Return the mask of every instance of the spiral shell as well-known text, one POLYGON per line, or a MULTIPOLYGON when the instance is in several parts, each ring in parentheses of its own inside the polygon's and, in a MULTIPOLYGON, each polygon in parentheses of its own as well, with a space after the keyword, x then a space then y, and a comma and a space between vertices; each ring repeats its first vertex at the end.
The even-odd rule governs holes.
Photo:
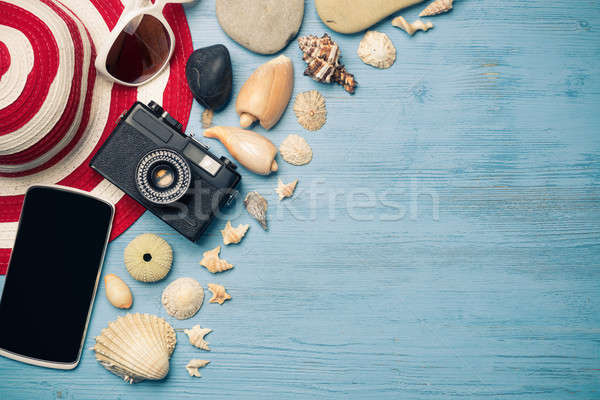
POLYGON ((201 377, 201 376, 198 370, 211 362, 207 360, 193 359, 191 360, 190 360, 186 366, 186 370, 187 370, 190 376, 195 377, 201 377))
POLYGON ((199 263, 206 268, 209 272, 214 273, 222 272, 233 268, 233 265, 224 260, 219 258, 219 254, 222 246, 218 246, 211 250, 207 251, 203 253, 203 258, 199 263))
POLYGON ((147 233, 140 235, 130 242, 125 249, 124 254, 124 262, 127 269, 131 276, 138 281, 147 282, 155 282, 164 278, 170 270, 173 258, 172 248, 165 240, 156 235, 147 233))
POLYGON ((165 288, 162 295, 162 303, 168 314, 176 318, 181 320, 190 318, 195 315, 202 305, 204 297, 204 290, 200 284, 193 278, 185 277, 187 278, 180 278, 174 281, 165 288))
POLYGON ((189 338, 190 343, 194 346, 198 348, 203 350, 210 351, 208 344, 203 338, 212 331, 212 329, 206 328, 201 328, 200 325, 196 325, 191 329, 185 329, 184 332, 189 338))
POLYGON ((221 305, 227 300, 231 299, 231 295, 228 294, 224 286, 217 284, 209 283, 208 286, 209 290, 213 293, 213 297, 208 301, 211 303, 217 303, 221 305))
POLYGON ((421 17, 432 16, 436 15, 450 11, 453 7, 453 0, 436 0, 427 6, 419 15, 421 17))
POLYGON ((278 186, 275 190, 279 197, 280 201, 284 199, 284 198, 291 197, 293 194, 295 190, 296 186, 298 182, 298 179, 294 180, 294 181, 287 184, 284 184, 282 180, 280 178, 278 181, 278 186))
POLYGON ((163 319, 153 315, 145 314, 128 314, 110 323, 97 338, 93 348, 97 360, 104 368, 121 377, 128 383, 135 383, 145 380, 161 380, 168 374, 170 357, 176 345, 176 335, 174 329, 163 319))
POLYGON ((225 228, 221 232, 223 239, 225 245, 233 244, 237 244, 242 240, 249 228, 249 224, 241 224, 234 228, 232 226, 230 221, 227 221, 225 228))

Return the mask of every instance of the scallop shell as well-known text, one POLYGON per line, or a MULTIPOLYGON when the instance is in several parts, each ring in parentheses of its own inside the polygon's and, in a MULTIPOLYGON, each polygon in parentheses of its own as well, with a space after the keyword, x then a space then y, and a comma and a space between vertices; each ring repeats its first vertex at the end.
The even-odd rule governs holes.
POLYGON ((186 277, 180 278, 174 281, 165 288, 162 294, 162 303, 169 315, 181 320, 190 318, 195 315, 202 305, 204 297, 204 291, 201 285, 193 278, 186 277))
POLYGON ((200 373, 199 373, 198 369, 204 367, 211 362, 207 360, 193 359, 189 361, 190 362, 186 365, 186 369, 191 377, 201 377, 200 373))
POLYGON ((117 276, 113 274, 107 274, 104 279, 106 292, 106 296, 109 302, 114 306, 121 309, 128 309, 132 306, 133 299, 131 291, 127 285, 122 279, 117 276))
POLYGON ((294 104, 293 109, 296 115, 299 124, 309 131, 315 131, 320 129, 325 123, 327 119, 327 112, 325 98, 316 90, 312 90, 301 93, 297 95, 294 104))
POLYGON ((222 305, 225 301, 231 299, 231 295, 229 295, 226 291, 225 287, 221 285, 209 283, 208 286, 209 290, 213 293, 213 297, 208 301, 211 303, 217 303, 222 305))
POLYGON ((294 181, 287 184, 284 184, 280 178, 278 181, 278 186, 275 190, 279 197, 280 201, 284 199, 284 198, 291 197, 293 194, 295 190, 296 186, 298 182, 298 179, 294 180, 294 181))
POLYGON ((396 50, 392 42, 385 33, 374 31, 368 31, 364 36, 359 45, 357 52, 362 61, 369 65, 382 69, 386 69, 392 66, 396 58, 396 50))
POLYGON ((158 236, 153 234, 142 234, 137 237, 128 244, 124 252, 124 260, 127 270, 134 279, 144 282, 155 282, 164 278, 170 270, 173 258, 172 248, 165 240, 158 236))
POLYGON ((203 350, 210 351, 208 344, 203 338, 213 330, 206 328, 201 328, 200 325, 196 325, 191 329, 185 329, 184 332, 189 338, 191 344, 196 347, 203 350))
POLYGON ((427 6, 419 15, 419 17, 433 16, 450 11, 453 7, 453 0, 436 0, 427 6))
POLYGON ((97 361, 105 368, 111 372, 121 377, 128 383, 135 383, 145 380, 161 380, 168 374, 170 357, 176 345, 176 335, 174 329, 163 319, 153 315, 145 314, 128 314, 110 323, 96 339, 94 349, 97 361))
POLYGON ((298 135, 292 134, 287 137, 281 144, 279 148, 282 158, 287 162, 293 165, 304 165, 310 162, 312 158, 312 150, 305 139, 298 135))
POLYGON ((223 238, 224 244, 226 245, 239 243, 242 240, 249 228, 249 224, 241 224, 234 228, 232 226, 230 221, 227 221, 225 228, 221 231, 223 238))
POLYGON ((249 192, 244 201, 244 206, 245 204, 248 213, 258 221, 264 230, 268 230, 266 215, 268 207, 268 201, 257 192, 249 192))
POLYGON ((224 260, 219 258, 219 254, 222 246, 218 246, 211 250, 207 251, 203 253, 203 258, 199 263, 206 268, 209 272, 214 273, 222 272, 233 268, 233 265, 228 263, 224 260))
POLYGON ((425 22, 421 20, 417 20, 412 23, 408 23, 402 16, 398 16, 392 20, 392 25, 401 29, 405 31, 412 36, 416 31, 421 30, 425 32, 430 29, 434 26, 430 21, 425 22))

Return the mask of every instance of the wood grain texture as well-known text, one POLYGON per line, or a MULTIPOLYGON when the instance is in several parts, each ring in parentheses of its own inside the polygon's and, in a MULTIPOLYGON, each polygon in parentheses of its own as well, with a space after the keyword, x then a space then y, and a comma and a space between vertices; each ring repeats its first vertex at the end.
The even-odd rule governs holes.
MULTIPOLYGON (((269 200, 270 232, 265 232, 236 204, 230 212, 234 224, 252 224, 241 246, 225 246, 220 254, 236 268, 214 277, 198 264, 203 252, 219 244, 222 219, 199 244, 191 244, 149 213, 110 246, 103 274, 116 273, 130 285, 134 295, 133 312, 151 312, 168 319, 178 331, 178 343, 166 381, 127 385, 103 369, 87 349, 78 368, 70 372, 49 371, 0 358, 0 399, 145 399, 150 398, 409 399, 600 399, 600 5, 596 0, 552 2, 541 0, 457 0, 451 12, 431 19, 436 28, 411 38, 385 20, 374 28, 388 34, 399 50, 395 66, 383 72, 363 64, 355 53, 362 35, 331 35, 342 47, 344 62, 360 83, 355 96, 305 78, 299 51, 293 43, 283 52, 295 62, 295 93, 316 88, 326 95, 329 119, 323 129, 314 133, 302 130, 290 109, 268 135, 277 145, 290 133, 301 133, 313 147, 314 159, 308 166, 294 167, 283 162, 277 175, 285 181, 300 178, 295 197, 279 204, 274 191, 278 176, 260 177, 243 171, 242 194, 256 189, 269 200), (158 233, 172 244, 176 255, 173 269, 164 282, 145 284, 133 281, 124 268, 122 254, 127 242, 144 231, 158 233), (194 318, 181 322, 169 317, 160 304, 160 292, 170 281, 185 276, 225 285, 233 298, 222 306, 206 303, 194 318), (190 345, 182 330, 197 324, 215 330, 207 337, 213 351, 206 354, 190 345), (199 379, 189 377, 184 367, 192 357, 211 360, 199 379)), ((267 57, 252 54, 228 39, 217 25, 212 0, 203 0, 187 8, 195 48, 223 42, 230 50, 234 68, 234 91, 267 57)), ((85 346, 89 348, 102 328, 124 312, 111 307, 100 287, 85 346)), ((300 34, 326 32, 310 0, 300 34)), ((237 125, 233 102, 213 119, 216 124, 237 125)), ((200 134, 201 107, 194 105, 189 130, 200 134)), ((415 6, 401 15, 412 21, 422 9, 415 6)), ((217 141, 209 141, 214 153, 227 153, 217 141)))

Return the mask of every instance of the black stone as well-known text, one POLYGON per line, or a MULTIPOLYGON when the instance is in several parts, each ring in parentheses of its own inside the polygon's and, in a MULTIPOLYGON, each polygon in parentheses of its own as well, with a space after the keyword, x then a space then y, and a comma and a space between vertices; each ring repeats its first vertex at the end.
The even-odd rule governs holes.
POLYGON ((195 50, 188 59, 186 66, 186 76, 189 87, 195 98, 200 104, 207 108, 217 111, 221 109, 228 103, 231 96, 232 86, 232 68, 230 56, 228 50, 224 45, 219 44, 195 50))

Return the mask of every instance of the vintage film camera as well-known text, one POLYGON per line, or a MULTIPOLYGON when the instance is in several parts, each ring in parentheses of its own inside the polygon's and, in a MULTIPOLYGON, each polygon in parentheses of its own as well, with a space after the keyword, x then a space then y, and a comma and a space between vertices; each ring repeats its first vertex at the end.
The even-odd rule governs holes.
POLYGON ((115 129, 90 162, 91 167, 138 202, 192 241, 196 241, 206 229, 221 207, 231 202, 237 195, 236 187, 241 179, 235 165, 225 157, 218 157, 209 152, 207 147, 182 133, 182 125, 167 113, 155 102, 151 101, 148 106, 137 101, 121 118, 115 129))

